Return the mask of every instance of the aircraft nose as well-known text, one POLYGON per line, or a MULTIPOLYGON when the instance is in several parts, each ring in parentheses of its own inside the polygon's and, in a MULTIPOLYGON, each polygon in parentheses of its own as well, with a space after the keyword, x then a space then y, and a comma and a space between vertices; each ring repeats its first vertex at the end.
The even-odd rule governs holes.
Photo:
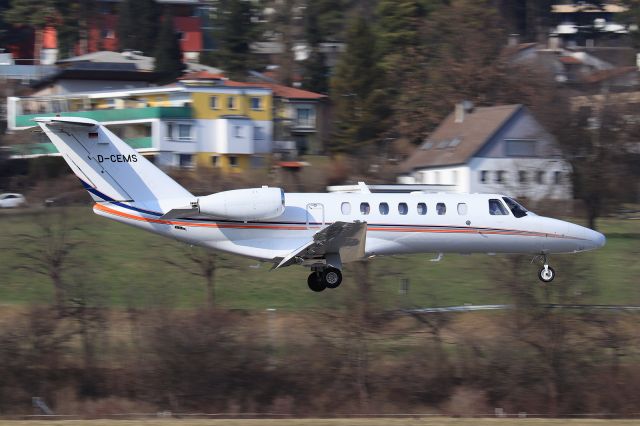
POLYGON ((604 246, 606 242, 605 236, 601 233, 585 227, 581 227, 582 233, 581 231, 582 237, 587 243, 587 250, 595 249, 600 248, 604 246))
POLYGON ((600 248, 604 246, 606 242, 606 238, 602 233, 589 229, 588 230, 588 236, 587 238, 594 244, 594 248, 600 248))

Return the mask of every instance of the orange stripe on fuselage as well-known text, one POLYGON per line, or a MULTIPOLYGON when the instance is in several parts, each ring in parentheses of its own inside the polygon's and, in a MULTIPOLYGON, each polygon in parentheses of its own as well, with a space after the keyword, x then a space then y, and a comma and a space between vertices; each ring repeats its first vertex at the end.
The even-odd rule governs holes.
MULTIPOLYGON (((255 225, 232 223, 207 223, 187 221, 180 221, 149 218, 120 211, 109 207, 100 203, 96 203, 94 208, 103 212, 128 219, 150 223, 196 227, 227 229, 260 229, 283 230, 309 230, 308 226, 282 225, 270 225, 266 224, 255 225)), ((501 235, 528 236, 532 236, 556 238, 572 238, 559 235, 527 231, 509 230, 484 230, 476 228, 466 229, 434 229, 403 227, 399 228, 387 227, 374 227, 368 227, 367 231, 394 232, 429 233, 443 233, 474 234, 478 233, 482 234, 501 235)))

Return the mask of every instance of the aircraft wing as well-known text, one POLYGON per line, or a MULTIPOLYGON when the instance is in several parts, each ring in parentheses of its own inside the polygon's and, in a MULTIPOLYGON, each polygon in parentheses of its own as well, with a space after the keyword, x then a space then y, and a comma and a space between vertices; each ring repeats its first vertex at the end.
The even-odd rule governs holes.
POLYGON ((275 258, 273 263, 278 262, 274 269, 285 267, 297 263, 302 263, 309 260, 324 258, 328 254, 339 254, 341 262, 344 263, 362 259, 364 255, 366 237, 367 223, 357 221, 355 222, 336 222, 318 232, 314 235, 312 240, 297 249, 293 251, 283 258, 275 258))

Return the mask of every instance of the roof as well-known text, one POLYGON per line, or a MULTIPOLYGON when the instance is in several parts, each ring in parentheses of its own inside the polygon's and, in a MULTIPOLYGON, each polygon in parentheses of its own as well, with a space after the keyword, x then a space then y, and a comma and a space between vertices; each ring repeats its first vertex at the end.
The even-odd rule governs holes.
POLYGON ((640 68, 633 66, 627 67, 620 67, 611 69, 601 70, 592 73, 584 77, 583 80, 586 83, 597 83, 605 81, 609 79, 623 76, 629 74, 633 72, 638 72, 640 68))
POLYGON ((229 87, 242 87, 263 88, 270 89, 276 97, 291 99, 306 100, 318 100, 326 98, 326 95, 273 83, 265 82, 240 82, 226 79, 222 74, 219 74, 203 71, 185 75, 179 80, 223 80, 223 85, 229 87))
POLYGON ((57 64, 71 64, 83 62, 98 63, 109 63, 130 64, 140 71, 152 71, 154 67, 154 58, 130 52, 98 51, 58 61, 57 64))
POLYGON ((512 116, 523 107, 519 104, 488 107, 479 107, 465 113, 464 119, 460 124, 455 121, 455 110, 446 118, 426 141, 404 162, 400 166, 401 172, 409 172, 415 169, 462 164, 467 163, 491 138, 495 133, 501 129, 512 116))
POLYGON ((595 5, 590 4, 586 2, 581 2, 577 4, 559 4, 551 6, 551 13, 574 13, 578 12, 587 13, 599 13, 603 12, 614 13, 621 13, 625 12, 629 9, 625 6, 614 4, 605 4, 601 8, 595 5))

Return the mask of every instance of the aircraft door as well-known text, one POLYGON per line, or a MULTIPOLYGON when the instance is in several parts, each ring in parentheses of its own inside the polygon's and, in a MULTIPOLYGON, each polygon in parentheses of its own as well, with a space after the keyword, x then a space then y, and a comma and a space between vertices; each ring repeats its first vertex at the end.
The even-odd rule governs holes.
POLYGON ((323 228, 325 224, 324 205, 320 203, 309 203, 306 207, 306 224, 308 229, 319 229, 323 228))

